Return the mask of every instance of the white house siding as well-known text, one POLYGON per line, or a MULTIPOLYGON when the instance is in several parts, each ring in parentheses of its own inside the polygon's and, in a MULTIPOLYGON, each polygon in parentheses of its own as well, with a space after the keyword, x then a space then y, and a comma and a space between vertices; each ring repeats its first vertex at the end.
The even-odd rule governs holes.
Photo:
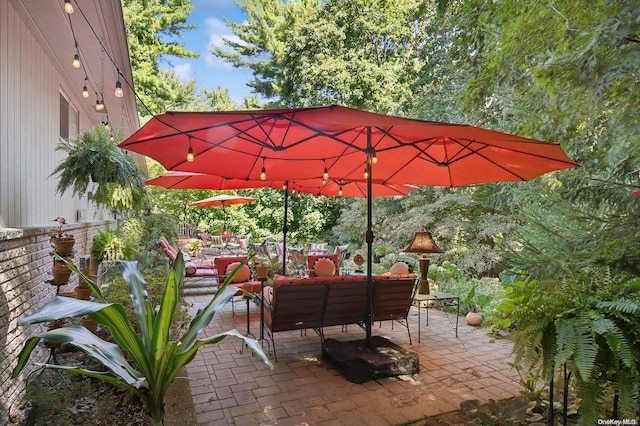
POLYGON ((79 210, 86 210, 88 219, 102 219, 85 197, 81 200, 73 199, 70 193, 55 194, 56 179, 50 175, 64 154, 55 150, 59 132, 59 96, 62 91, 80 113, 80 129, 90 128, 97 117, 88 117, 79 106, 78 94, 63 85, 62 80, 52 62, 7 0, 0 0, 0 91, 0 215, 0 228, 20 228, 32 226, 51 226, 53 217, 62 216, 71 222, 75 221, 79 210))
MULTIPOLYGON (((25 380, 35 361, 45 361, 50 353, 44 348, 38 348, 27 369, 16 379, 10 378, 18 353, 28 338, 44 330, 43 326, 17 326, 18 319, 34 312, 56 294, 56 287, 47 283, 52 262, 48 232, 55 224, 52 219, 61 215, 68 220, 67 230, 76 236, 76 262, 81 255, 89 253, 93 235, 111 222, 109 215, 95 209, 86 196, 76 200, 69 194, 55 194, 56 179, 50 175, 64 154, 54 149, 59 137, 59 97, 62 92, 79 113, 78 126, 79 132, 101 122, 101 116, 92 111, 90 100, 83 99, 77 87, 69 87, 69 82, 76 78, 62 63, 73 56, 73 42, 67 50, 55 51, 51 33, 67 31, 61 12, 61 3, 48 0, 0 0, 0 423, 4 425, 24 394, 25 380), (30 18, 36 10, 45 22, 30 18), (78 211, 85 213, 84 219, 78 220, 78 211)), ((119 0, 100 0, 100 2, 86 1, 84 10, 89 10, 91 5, 107 12, 99 16, 109 18, 106 27, 103 22, 96 26, 106 28, 109 37, 120 30, 123 34, 119 0)), ((126 136, 138 126, 134 98, 130 97, 123 105, 113 105, 112 120, 127 122, 126 136)), ((62 291, 71 291, 77 280, 73 279, 62 291)), ((128 57, 120 63, 128 64, 128 57)), ((124 72, 130 76, 128 67, 124 72)))

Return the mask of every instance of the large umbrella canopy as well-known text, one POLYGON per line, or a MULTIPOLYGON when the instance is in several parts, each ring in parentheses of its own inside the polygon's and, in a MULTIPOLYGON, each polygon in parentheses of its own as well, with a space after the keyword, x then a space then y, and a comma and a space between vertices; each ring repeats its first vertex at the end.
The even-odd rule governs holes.
POLYGON ((527 180, 548 172, 577 166, 558 145, 468 125, 424 121, 384 115, 334 105, 324 107, 272 110, 215 112, 169 112, 155 117, 121 144, 121 148, 150 156, 170 170, 190 171, 251 180, 296 180, 319 177, 326 170, 331 177, 361 181, 368 157, 377 161, 372 170, 373 177, 384 183, 408 183, 452 187, 478 183, 527 180), (186 159, 189 150, 194 154, 193 162, 186 159))
MULTIPOLYGON (((338 196, 366 198, 367 194, 366 180, 354 181, 335 179, 330 178, 324 181, 320 178, 286 181, 249 180, 228 178, 200 173, 177 171, 170 171, 164 174, 146 181, 145 185, 159 186, 168 189, 199 189, 222 190, 259 188, 264 187, 274 188, 325 196, 338 196)), ((402 185, 384 184, 377 180, 373 180, 372 190, 373 196, 404 196, 417 187, 410 185, 402 185)))
POLYGON ((170 171, 155 178, 149 179, 145 181, 145 185, 150 185, 162 187, 168 189, 201 189, 220 190, 243 189, 265 187, 282 187, 282 182, 278 183, 270 181, 252 181, 241 179, 236 179, 199 173, 176 171, 170 171))
POLYGON ((384 115, 334 105, 330 106, 294 109, 216 112, 170 112, 155 117, 118 146, 154 158, 167 169, 189 171, 253 180, 289 180, 312 179, 325 175, 332 178, 355 180, 367 179, 367 263, 369 319, 366 324, 367 345, 371 345, 372 293, 371 267, 373 235, 372 226, 372 178, 387 184, 419 184, 450 187, 492 182, 528 180, 548 172, 579 166, 564 153, 559 145, 467 125, 423 121, 384 115))
POLYGON ((187 204, 191 207, 222 207, 224 215, 224 230, 226 230, 227 226, 226 205, 232 205, 243 204, 252 202, 257 199, 252 197, 245 197, 232 195, 222 194, 216 196, 194 202, 187 204))

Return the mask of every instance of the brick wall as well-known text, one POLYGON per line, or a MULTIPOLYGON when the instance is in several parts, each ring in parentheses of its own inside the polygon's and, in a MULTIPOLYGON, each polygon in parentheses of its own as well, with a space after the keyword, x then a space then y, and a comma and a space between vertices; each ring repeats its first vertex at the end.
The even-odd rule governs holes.
MULTIPOLYGON (((28 365, 18 378, 12 380, 11 373, 16 364, 17 357, 26 340, 32 336, 46 330, 46 325, 19 326, 17 322, 19 318, 32 314, 55 296, 57 287, 46 282, 51 278, 50 272, 52 264, 51 249, 48 233, 50 228, 32 228, 30 229, 0 229, 0 424, 5 424, 8 415, 17 408, 24 393, 26 379, 30 372, 34 370, 34 362, 43 362, 48 359, 50 352, 40 344, 33 353, 28 365)), ((74 235, 76 239, 74 261, 78 265, 80 256, 89 254, 91 243, 97 230, 106 228, 108 221, 65 225, 64 230, 74 235)), ((72 291, 78 279, 72 275, 70 283, 60 288, 61 292, 72 291)))

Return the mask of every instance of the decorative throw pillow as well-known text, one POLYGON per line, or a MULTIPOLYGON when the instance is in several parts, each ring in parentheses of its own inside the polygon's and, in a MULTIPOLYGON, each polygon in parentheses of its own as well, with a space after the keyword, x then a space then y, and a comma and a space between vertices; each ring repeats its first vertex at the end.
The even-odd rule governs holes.
POLYGON ((193 275, 196 273, 197 269, 196 265, 193 262, 189 261, 187 262, 185 262, 185 274, 188 276, 193 275))
MULTIPOLYGON (((244 264, 234 277, 232 281, 233 283, 237 283, 249 281, 251 277, 251 272, 247 264, 244 264)), ((227 266, 226 271, 227 275, 231 273, 241 262, 232 262, 227 266)))
POLYGON ((397 262, 393 265, 392 266, 389 271, 391 275, 408 274, 409 272, 409 267, 407 263, 399 261, 400 262, 397 262))
POLYGON ((314 277, 330 277, 335 275, 336 268, 334 263, 331 259, 325 258, 320 258, 315 262, 314 267, 314 277))

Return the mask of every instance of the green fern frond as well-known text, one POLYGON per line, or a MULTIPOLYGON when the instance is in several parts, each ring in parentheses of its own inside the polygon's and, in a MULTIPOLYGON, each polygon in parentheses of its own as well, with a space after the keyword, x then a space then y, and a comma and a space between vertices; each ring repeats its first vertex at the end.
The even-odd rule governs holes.
POLYGON ((619 329, 615 323, 609 320, 602 320, 601 322, 607 323, 608 327, 598 334, 603 334, 610 349, 615 355, 619 361, 621 363, 630 370, 634 368, 636 362, 630 345, 624 333, 619 329))
POLYGON ((632 314, 636 313, 640 310, 640 306, 635 300, 622 299, 610 301, 601 301, 595 306, 599 309, 602 309, 611 312, 620 312, 626 314, 632 314))
POLYGON ((557 336, 557 352, 555 358, 555 365, 561 365, 565 363, 574 355, 576 348, 576 340, 577 332, 575 328, 575 320, 562 321, 558 329, 557 336))
POLYGON ((587 314, 582 314, 575 323, 576 335, 576 344, 575 353, 573 358, 576 368, 576 372, 578 379, 585 382, 590 380, 594 368, 597 351, 597 345, 596 347, 592 327, 592 321, 589 319, 587 314))
POLYGON ((553 374, 554 362, 555 357, 557 352, 556 329, 555 324, 549 322, 545 328, 542 337, 541 342, 542 346, 543 366, 543 374, 549 375, 553 374))

